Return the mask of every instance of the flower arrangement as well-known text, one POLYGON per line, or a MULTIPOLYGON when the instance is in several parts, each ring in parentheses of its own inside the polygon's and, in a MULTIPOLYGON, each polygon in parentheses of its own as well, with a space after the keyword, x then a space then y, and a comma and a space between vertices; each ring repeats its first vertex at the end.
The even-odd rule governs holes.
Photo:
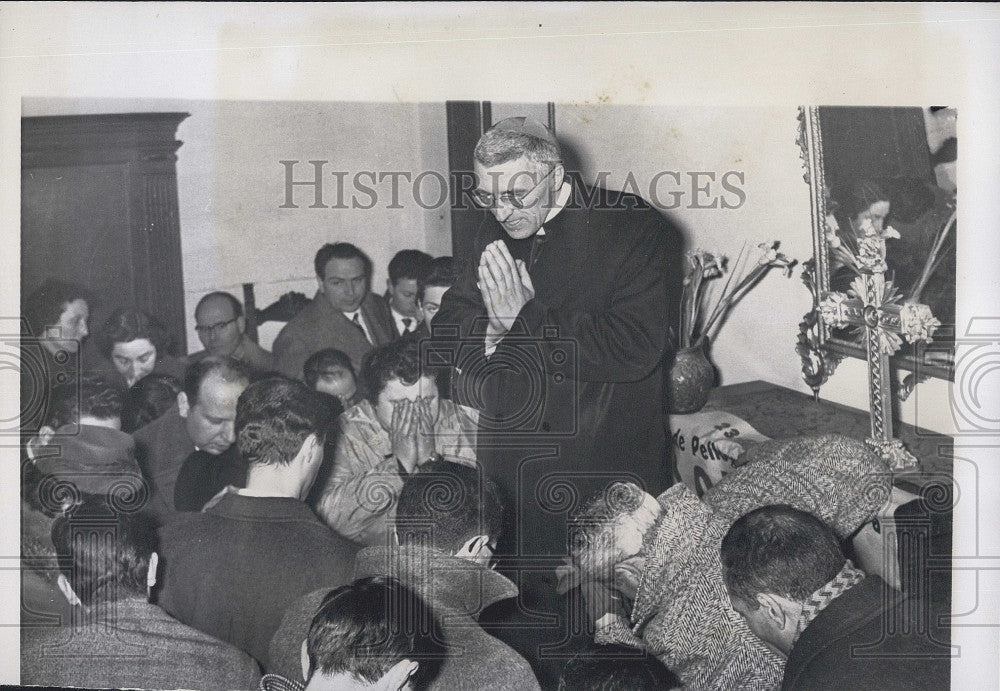
MULTIPOLYGON (((870 218, 864 217, 852 233, 844 233, 832 213, 825 218, 825 233, 831 261, 831 274, 842 266, 859 276, 862 271, 883 272, 888 268, 885 262, 885 239, 900 239, 900 233, 889 225, 879 231, 870 218)), ((945 257, 944 249, 956 222, 956 214, 953 207, 948 221, 938 229, 924 262, 920 276, 903 298, 903 303, 915 303, 919 301, 924 288, 945 257)))
POLYGON ((705 340, 714 338, 732 309, 745 295, 757 285, 772 268, 779 268, 790 277, 792 268, 796 262, 778 251, 779 241, 759 243, 756 260, 751 258, 745 242, 730 271, 727 257, 697 249, 686 253, 687 262, 682 291, 681 306, 676 344, 679 349, 702 345, 705 340), (721 291, 710 290, 709 282, 727 275, 721 291))
MULTIPOLYGON (((867 303, 863 275, 882 275, 887 271, 886 256, 886 239, 899 239, 899 233, 889 225, 879 230, 869 217, 862 218, 853 235, 842 233, 833 215, 826 217, 826 236, 831 258, 831 272, 840 267, 847 267, 855 276, 846 292, 832 292, 822 296, 817 304, 821 317, 831 328, 841 329, 849 326, 845 316, 844 305, 852 298, 867 303)), ((883 280, 879 281, 880 293, 873 298, 873 307, 896 309, 900 319, 900 336, 884 329, 879 332, 880 348, 887 356, 896 353, 904 339, 909 343, 929 342, 940 323, 925 305, 916 304, 912 293, 904 299, 892 280, 883 280)), ((939 233, 923 275, 928 276, 940 261, 938 254, 947 230, 953 224, 953 218, 939 233)), ((850 329, 859 341, 864 331, 862 326, 855 324, 850 329)), ((922 289, 921 284, 917 288, 917 295, 922 289)), ((926 278, 922 278, 921 283, 926 284, 926 278)))
MULTIPOLYGON (((898 333, 881 327, 877 333, 880 353, 890 356, 899 350, 905 340, 920 349, 924 344, 933 340, 933 335, 940 323, 928 306, 917 303, 920 292, 941 260, 941 249, 948 233, 954 224, 954 215, 938 232, 918 284, 904 297, 891 279, 886 279, 886 239, 899 238, 899 233, 890 226, 880 229, 867 217, 861 219, 848 235, 842 232, 832 213, 825 218, 825 233, 830 258, 831 274, 844 267, 854 276, 846 290, 821 293, 814 271, 814 261, 807 262, 802 278, 813 294, 815 307, 801 321, 796 351, 802 360, 803 377, 817 398, 820 387, 834 371, 840 359, 821 344, 822 322, 835 329, 846 329, 860 343, 866 328, 848 315, 857 310, 851 303, 881 310, 898 318, 898 333), (865 275, 876 275, 875 294, 869 297, 865 285, 865 275)), ((900 400, 905 400, 916 384, 926 378, 926 374, 911 374, 899 385, 897 393, 900 400)))
POLYGON ((853 234, 843 233, 833 214, 828 214, 825 221, 826 230, 825 234, 830 253, 831 265, 831 274, 841 266, 860 276, 863 271, 869 273, 882 273, 888 268, 885 262, 885 239, 897 239, 901 236, 893 227, 887 226, 880 231, 869 217, 864 217, 853 234))

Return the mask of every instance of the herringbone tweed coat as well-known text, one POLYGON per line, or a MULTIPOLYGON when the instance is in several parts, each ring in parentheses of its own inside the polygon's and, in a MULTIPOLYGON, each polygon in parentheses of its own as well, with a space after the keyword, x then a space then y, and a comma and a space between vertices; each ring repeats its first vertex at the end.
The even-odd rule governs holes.
POLYGON ((631 616, 632 630, 622 626, 602 631, 602 639, 645 647, 676 673, 688 688, 732 691, 779 688, 785 663, 751 632, 742 617, 731 608, 723 578, 719 553, 721 542, 732 522, 749 510, 770 504, 783 503, 816 514, 844 537, 871 519, 888 499, 891 483, 887 466, 859 441, 836 435, 772 441, 758 447, 744 466, 725 478, 701 500, 684 485, 675 485, 657 498, 664 512, 646 535, 643 550, 647 559, 631 616))

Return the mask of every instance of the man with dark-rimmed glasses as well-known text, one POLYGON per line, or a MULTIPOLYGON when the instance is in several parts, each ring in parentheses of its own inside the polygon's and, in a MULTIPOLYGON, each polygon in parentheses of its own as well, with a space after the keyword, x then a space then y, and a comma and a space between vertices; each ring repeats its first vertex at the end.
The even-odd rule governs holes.
MULTIPOLYGON (((510 520, 497 549, 511 571, 521 570, 522 598, 536 612, 556 612, 554 567, 567 551, 566 517, 576 496, 581 500, 616 479, 636 482, 655 496, 669 484, 662 402, 662 367, 668 319, 668 245, 676 232, 662 215, 633 195, 586 188, 567 176, 557 140, 549 129, 533 118, 515 117, 501 121, 481 137, 475 149, 473 201, 488 210, 477 233, 471 256, 459 257, 459 282, 445 294, 435 320, 434 348, 451 348, 457 377, 452 394, 456 402, 481 409, 478 457, 485 470, 509 496, 510 520)), ((561 623, 551 628, 523 627, 512 635, 496 632, 530 659, 543 681, 553 673, 536 647, 569 639, 564 608, 561 623)))
POLYGON ((242 306, 238 300, 228 292, 211 292, 201 299, 195 309, 196 332, 205 349, 188 357, 190 362, 196 362, 207 356, 231 357, 247 364, 254 372, 261 373, 275 369, 273 356, 248 337, 245 332, 245 319, 242 306))

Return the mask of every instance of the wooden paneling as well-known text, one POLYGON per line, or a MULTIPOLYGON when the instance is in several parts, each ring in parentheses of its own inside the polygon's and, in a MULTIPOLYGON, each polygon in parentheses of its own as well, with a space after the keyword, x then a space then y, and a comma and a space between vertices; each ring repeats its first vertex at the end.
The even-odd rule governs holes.
POLYGON ((22 118, 22 296, 26 296, 50 276, 85 284, 99 300, 91 320, 92 331, 100 326, 104 314, 119 306, 141 309, 159 318, 173 334, 180 351, 185 353, 185 325, 176 170, 177 151, 182 143, 175 138, 176 129, 188 113, 146 113, 22 118))

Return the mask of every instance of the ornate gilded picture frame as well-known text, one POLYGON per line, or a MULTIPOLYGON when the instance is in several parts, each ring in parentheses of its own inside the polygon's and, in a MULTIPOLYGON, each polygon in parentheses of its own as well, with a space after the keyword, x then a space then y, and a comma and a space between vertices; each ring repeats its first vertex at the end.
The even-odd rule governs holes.
POLYGON ((830 323, 820 318, 820 304, 832 293, 859 296, 851 286, 858 273, 850 258, 867 232, 881 238, 884 256, 884 302, 888 305, 926 305, 938 323, 924 339, 901 338, 891 357, 892 366, 910 372, 898 394, 904 398, 916 382, 931 377, 954 380, 955 263, 956 215, 954 109, 946 108, 809 106, 798 109, 799 142, 804 169, 804 179, 810 188, 813 258, 802 277, 813 293, 814 309, 801 324, 799 346, 805 379, 817 392, 843 357, 867 358, 866 332, 861 323, 830 323))

